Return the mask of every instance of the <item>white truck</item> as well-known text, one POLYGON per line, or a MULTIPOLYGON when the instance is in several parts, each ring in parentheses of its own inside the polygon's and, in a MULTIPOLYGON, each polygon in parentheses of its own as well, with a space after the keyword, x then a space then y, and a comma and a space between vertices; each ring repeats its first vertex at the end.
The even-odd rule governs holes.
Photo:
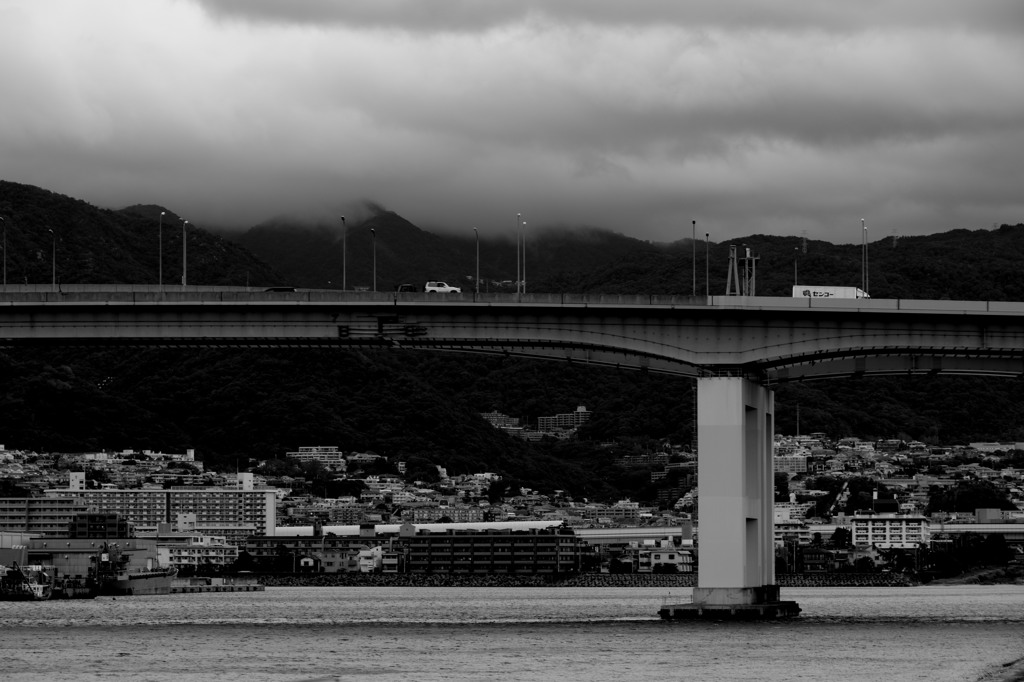
POLYGON ((796 298, 847 298, 851 299, 864 298, 871 298, 868 294, 857 287, 843 286, 813 285, 793 285, 792 296, 796 298))

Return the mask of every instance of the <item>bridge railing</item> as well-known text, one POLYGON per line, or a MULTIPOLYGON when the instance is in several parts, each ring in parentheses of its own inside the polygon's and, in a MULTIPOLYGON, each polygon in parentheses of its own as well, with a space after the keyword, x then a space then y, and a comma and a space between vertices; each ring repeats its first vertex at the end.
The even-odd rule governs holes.
POLYGON ((1024 301, 979 301, 900 299, 866 299, 718 296, 581 294, 568 293, 558 294, 473 293, 451 294, 348 291, 322 289, 269 290, 255 287, 99 284, 59 284, 55 287, 45 284, 0 286, 0 306, 33 303, 185 303, 192 302, 233 303, 371 303, 452 305, 465 304, 523 305, 563 307, 618 306, 702 307, 782 310, 817 309, 880 311, 905 311, 947 313, 1001 313, 1013 315, 1024 314, 1024 301))

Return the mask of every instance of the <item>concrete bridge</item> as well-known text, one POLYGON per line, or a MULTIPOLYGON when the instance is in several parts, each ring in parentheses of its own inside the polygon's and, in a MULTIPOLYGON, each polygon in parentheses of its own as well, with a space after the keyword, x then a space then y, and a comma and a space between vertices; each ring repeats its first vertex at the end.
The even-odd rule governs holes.
POLYGON ((774 432, 773 384, 786 381, 862 375, 969 374, 1024 377, 1024 303, 914 300, 550 295, 458 295, 361 293, 317 290, 269 291, 228 288, 63 285, 58 292, 46 287, 9 287, 0 292, 0 345, 288 346, 372 347, 490 353, 668 373, 697 378, 700 559, 692 612, 785 615, 799 609, 781 601, 774 585, 772 440, 774 432))

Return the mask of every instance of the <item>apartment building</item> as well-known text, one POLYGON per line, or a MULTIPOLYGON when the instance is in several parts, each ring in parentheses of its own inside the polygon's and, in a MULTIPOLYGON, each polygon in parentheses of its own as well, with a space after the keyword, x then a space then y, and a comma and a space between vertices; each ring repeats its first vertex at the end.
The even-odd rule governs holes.
POLYGON ((157 536, 157 556, 161 566, 172 566, 180 570, 184 568, 198 569, 214 566, 225 567, 235 563, 240 548, 228 542, 226 537, 191 534, 162 534, 157 536))
POLYGON ((257 534, 271 534, 276 526, 277 501, 275 488, 258 489, 253 486, 252 474, 238 474, 239 485, 235 488, 219 487, 181 487, 166 489, 85 489, 83 472, 72 472, 68 489, 52 489, 44 491, 47 499, 71 499, 86 506, 88 511, 120 514, 135 526, 138 531, 155 531, 159 524, 174 522, 180 514, 194 514, 196 526, 209 527, 239 526, 251 528, 257 534))
POLYGON ((345 471, 347 464, 343 452, 336 446, 304 446, 295 451, 287 452, 286 456, 291 459, 301 463, 305 463, 316 461, 333 470, 340 471, 345 471))
POLYGON ((542 432, 550 432, 564 430, 573 430, 590 420, 591 413, 587 410, 585 406, 578 406, 574 412, 558 414, 553 416, 543 417, 538 417, 538 430, 542 432))
POLYGON ((450 530, 443 532, 418 532, 412 535, 403 534, 402 540, 407 552, 407 569, 409 573, 544 574, 570 573, 579 570, 582 542, 571 528, 554 528, 549 530, 534 529, 525 531, 497 530, 450 530))
POLYGON ((875 547, 886 549, 895 548, 914 548, 930 541, 929 521, 926 517, 914 515, 888 514, 876 514, 874 515, 856 515, 851 518, 850 523, 853 545, 858 548, 875 547))
POLYGON ((67 534, 69 525, 77 514, 86 512, 88 507, 84 501, 67 497, 60 498, 0 498, 0 531, 26 533, 36 536, 51 536, 67 534))
POLYGON ((785 473, 794 475, 808 472, 808 457, 805 455, 794 454, 780 455, 777 454, 773 459, 774 472, 779 473, 785 473))

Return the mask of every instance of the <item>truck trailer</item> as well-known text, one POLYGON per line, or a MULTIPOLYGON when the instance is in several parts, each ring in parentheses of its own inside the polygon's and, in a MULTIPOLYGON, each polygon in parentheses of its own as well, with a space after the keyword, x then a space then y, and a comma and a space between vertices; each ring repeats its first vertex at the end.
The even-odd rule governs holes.
POLYGON ((793 285, 792 297, 805 298, 848 298, 852 299, 861 298, 871 298, 868 294, 859 288, 855 287, 845 286, 811 285, 793 285))

